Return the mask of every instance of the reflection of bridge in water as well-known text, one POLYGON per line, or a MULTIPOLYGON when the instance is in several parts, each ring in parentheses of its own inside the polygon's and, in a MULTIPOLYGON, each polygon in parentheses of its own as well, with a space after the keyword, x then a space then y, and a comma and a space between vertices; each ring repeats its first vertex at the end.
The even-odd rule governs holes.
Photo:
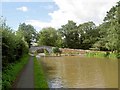
POLYGON ((50 46, 31 46, 30 51, 30 52, 34 52, 34 51, 44 48, 42 49, 46 49, 50 54, 52 51, 52 47, 50 46))

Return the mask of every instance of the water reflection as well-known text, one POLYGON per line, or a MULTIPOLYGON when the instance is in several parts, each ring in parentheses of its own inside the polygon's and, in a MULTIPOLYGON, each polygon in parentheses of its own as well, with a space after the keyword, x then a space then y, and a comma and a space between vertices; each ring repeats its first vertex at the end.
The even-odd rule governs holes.
POLYGON ((64 57, 48 57, 42 58, 42 60, 41 62, 43 66, 46 76, 48 80, 49 86, 52 88, 60 88, 64 87, 71 88, 117 88, 118 86, 118 61, 116 60, 109 60, 111 59, 105 60, 107 59, 90 58, 75 56, 66 56, 64 57))

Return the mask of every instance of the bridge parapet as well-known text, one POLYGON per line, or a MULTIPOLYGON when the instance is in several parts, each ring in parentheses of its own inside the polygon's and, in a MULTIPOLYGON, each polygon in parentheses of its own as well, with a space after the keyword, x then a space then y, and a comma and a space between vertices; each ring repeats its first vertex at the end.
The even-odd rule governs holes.
POLYGON ((42 49, 46 49, 49 53, 52 53, 52 47, 50 46, 33 46, 30 48, 30 52, 36 52, 34 51, 44 48, 42 49))

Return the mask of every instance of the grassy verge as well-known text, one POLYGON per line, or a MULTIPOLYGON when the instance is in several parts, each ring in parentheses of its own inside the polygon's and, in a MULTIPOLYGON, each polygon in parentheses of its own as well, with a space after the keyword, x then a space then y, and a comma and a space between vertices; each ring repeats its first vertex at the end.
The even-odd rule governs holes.
POLYGON ((48 86, 44 73, 42 68, 41 63, 38 62, 36 57, 34 57, 34 79, 35 81, 34 82, 35 86, 34 84, 35 88, 48 88, 48 86))
POLYGON ((0 70, 0 90, 2 90, 2 72, 0 70))
POLYGON ((117 59, 116 54, 115 53, 111 53, 101 52, 89 52, 85 54, 87 55, 85 56, 90 57, 95 57, 104 58, 105 57, 113 59, 117 59))
POLYGON ((27 55, 29 54, 25 55, 22 57, 21 58, 21 59, 14 63, 10 64, 8 65, 10 66, 8 66, 3 70, 2 75, 2 89, 5 90, 9 88, 12 88, 12 85, 16 79, 16 78, 21 70, 22 70, 24 66, 28 61, 29 55, 27 55))

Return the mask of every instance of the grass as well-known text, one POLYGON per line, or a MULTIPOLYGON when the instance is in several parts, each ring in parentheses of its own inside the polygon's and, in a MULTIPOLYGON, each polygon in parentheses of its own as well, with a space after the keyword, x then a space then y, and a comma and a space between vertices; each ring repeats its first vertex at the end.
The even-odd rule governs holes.
POLYGON ((116 54, 115 53, 111 53, 101 52, 89 52, 85 54, 87 55, 85 56, 90 57, 95 57, 104 58, 105 57, 113 59, 117 59, 116 54))
POLYGON ((42 68, 41 63, 40 64, 35 56, 34 59, 34 79, 35 81, 34 82, 35 86, 34 84, 35 88, 48 88, 47 80, 46 79, 42 68))
POLYGON ((116 59, 117 59, 116 54, 114 53, 110 53, 109 58, 116 59))
POLYGON ((89 52, 85 54, 87 55, 85 56, 92 57, 105 57, 105 53, 103 52, 89 52))
POLYGON ((2 90, 2 71, 0 71, 0 90, 2 90))
POLYGON ((5 90, 9 88, 12 88, 12 85, 16 79, 16 78, 19 74, 21 70, 22 70, 25 65, 26 64, 27 64, 29 56, 28 54, 25 55, 20 58, 21 59, 17 61, 14 63, 8 65, 10 66, 8 66, 3 70, 2 75, 2 89, 5 90))

